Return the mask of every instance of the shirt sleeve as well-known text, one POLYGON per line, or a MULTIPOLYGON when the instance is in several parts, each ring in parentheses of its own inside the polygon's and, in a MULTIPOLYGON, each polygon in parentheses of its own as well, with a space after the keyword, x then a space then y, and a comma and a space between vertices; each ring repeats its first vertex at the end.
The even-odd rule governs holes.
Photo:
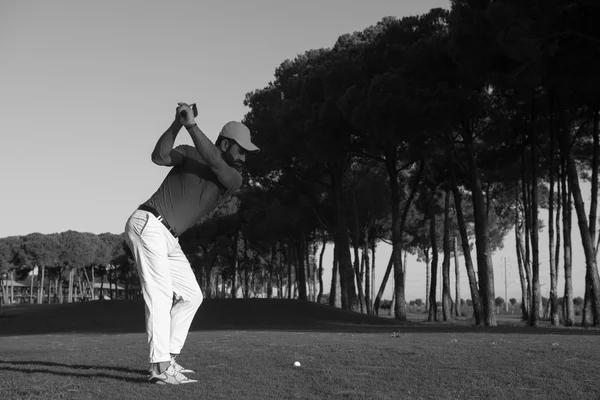
POLYGON ((187 145, 179 145, 172 150, 181 153, 184 157, 188 158, 189 157, 193 157, 193 152, 195 152, 195 148, 191 146, 187 145))
POLYGON ((242 185, 243 180, 241 175, 239 171, 229 165, 225 170, 224 175, 219 179, 223 185, 226 189, 228 193, 232 194, 240 189, 242 185))

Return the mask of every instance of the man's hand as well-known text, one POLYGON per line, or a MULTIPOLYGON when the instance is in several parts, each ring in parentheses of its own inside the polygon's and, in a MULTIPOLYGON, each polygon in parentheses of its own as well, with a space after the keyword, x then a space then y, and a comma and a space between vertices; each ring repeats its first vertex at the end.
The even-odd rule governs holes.
POLYGON ((176 110, 176 114, 181 124, 186 127, 190 126, 195 124, 194 113, 192 109, 188 104, 180 102, 176 110))

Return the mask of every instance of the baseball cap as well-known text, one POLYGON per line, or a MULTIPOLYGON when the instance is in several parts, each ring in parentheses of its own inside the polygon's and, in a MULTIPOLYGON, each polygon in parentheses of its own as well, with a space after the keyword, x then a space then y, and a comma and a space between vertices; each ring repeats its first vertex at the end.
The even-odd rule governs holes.
POLYGON ((255 145, 251 142, 251 138, 250 131, 245 125, 239 122, 235 121, 230 121, 224 125, 219 135, 236 141, 242 148, 248 152, 258 152, 260 149, 255 145))

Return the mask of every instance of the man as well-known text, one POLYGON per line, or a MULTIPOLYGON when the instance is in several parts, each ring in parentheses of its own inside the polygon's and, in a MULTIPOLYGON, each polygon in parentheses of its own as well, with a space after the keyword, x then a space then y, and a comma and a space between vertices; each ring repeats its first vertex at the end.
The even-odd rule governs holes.
POLYGON ((215 144, 210 141, 195 123, 193 111, 186 103, 179 103, 174 121, 158 141, 152 155, 154 164, 172 167, 157 191, 130 216, 125 227, 126 240, 134 256, 139 274, 145 303, 146 326, 150 351, 149 382, 161 384, 178 384, 198 382, 182 374, 195 372, 184 368, 175 361, 183 346, 194 316, 203 300, 203 296, 190 265, 179 244, 177 237, 238 190, 242 184, 241 167, 245 161, 246 153, 260 150, 252 143, 249 129, 239 122, 231 121, 224 126, 215 144), (173 148, 176 137, 183 125, 193 140, 194 146, 183 145, 173 148))

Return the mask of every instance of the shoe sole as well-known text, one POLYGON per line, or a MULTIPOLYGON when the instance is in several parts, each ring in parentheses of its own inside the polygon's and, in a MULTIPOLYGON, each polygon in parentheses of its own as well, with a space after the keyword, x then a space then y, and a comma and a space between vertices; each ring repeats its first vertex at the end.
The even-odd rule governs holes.
POLYGON ((164 385, 169 385, 185 384, 196 383, 199 382, 195 380, 183 381, 185 382, 172 383, 166 382, 162 380, 158 379, 153 379, 155 380, 149 380, 149 383, 153 384, 164 385))
MULTIPOLYGON (((181 373, 194 374, 198 372, 194 370, 189 370, 186 369, 179 371, 181 373)), ((151 372, 148 372, 147 375, 149 378, 151 374, 151 372)))

